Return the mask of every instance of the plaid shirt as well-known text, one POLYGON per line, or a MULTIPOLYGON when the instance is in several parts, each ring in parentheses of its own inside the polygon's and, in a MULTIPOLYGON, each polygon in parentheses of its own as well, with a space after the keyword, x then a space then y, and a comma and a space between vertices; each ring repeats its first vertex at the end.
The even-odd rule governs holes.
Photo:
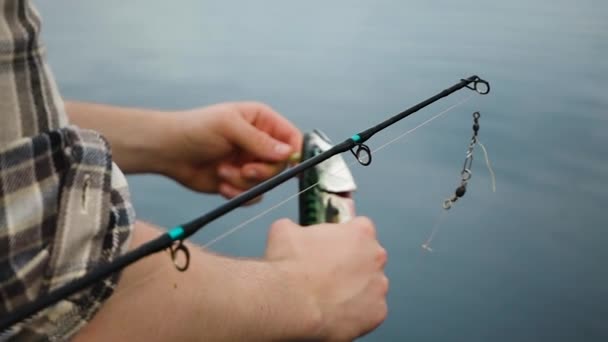
MULTIPOLYGON (((109 145, 98 133, 69 126, 62 102, 44 56, 44 51, 39 38, 40 19, 28 0, 0 0, 0 317, 13 310, 86 273, 94 266, 109 261, 126 250, 135 216, 130 203, 125 177, 112 162, 109 145)), ((39 340, 65 340, 79 330, 99 309, 102 302, 110 296, 118 279, 116 275, 66 299, 8 330, 0 333, 0 339, 39 340)))

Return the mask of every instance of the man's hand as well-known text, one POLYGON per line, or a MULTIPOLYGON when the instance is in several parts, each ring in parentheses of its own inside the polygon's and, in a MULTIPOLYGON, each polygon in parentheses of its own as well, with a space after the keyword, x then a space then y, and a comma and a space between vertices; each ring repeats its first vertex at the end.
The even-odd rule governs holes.
POLYGON ((300 150, 303 136, 290 122, 266 105, 254 102, 225 103, 186 111, 164 112, 67 101, 66 108, 71 121, 78 126, 99 131, 110 141, 114 160, 125 173, 159 173, 170 177, 193 190, 211 193, 219 193, 227 198, 231 198, 282 171, 286 166, 286 161, 291 154, 300 150))
POLYGON ((288 121, 266 105, 254 102, 220 104, 188 111, 175 113, 172 117, 173 125, 171 144, 166 147, 165 153, 166 157, 164 171, 166 175, 195 190, 204 192, 219 193, 227 198, 231 198, 282 171, 286 167, 288 158, 293 152, 301 150, 302 134, 288 121))
POLYGON ((294 294, 304 294, 316 306, 320 322, 318 333, 315 339, 333 341, 349 341, 374 329, 381 324, 387 314, 386 296, 388 291, 388 280, 383 270, 387 260, 387 254, 377 241, 373 224, 369 219, 360 217, 343 224, 324 224, 303 228, 288 220, 282 220, 275 222, 270 230, 266 255, 285 276, 285 283, 294 294))

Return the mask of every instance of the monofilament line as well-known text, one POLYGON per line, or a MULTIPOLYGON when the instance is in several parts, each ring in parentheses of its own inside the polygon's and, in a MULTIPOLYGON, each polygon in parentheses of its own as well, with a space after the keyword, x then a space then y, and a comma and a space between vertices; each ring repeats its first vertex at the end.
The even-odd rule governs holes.
POLYGON ((277 209, 294 198, 316 186, 320 182, 316 182, 318 183, 313 184, 305 189, 288 197, 271 207, 248 219, 235 226, 227 231, 206 243, 201 247, 206 248, 216 243, 230 235, 241 229, 250 223, 255 221, 259 219, 272 211, 277 209))
POLYGON ((431 248, 431 244, 433 240, 439 229, 440 225, 447 214, 447 211, 446 211, 442 209, 442 211, 437 218, 429 236, 425 242, 421 245, 422 248, 430 252, 433 252, 433 249, 431 248))
POLYGON ((441 117, 446 114, 450 111, 459 106, 469 101, 475 94, 471 94, 459 102, 449 107, 428 119, 420 124, 398 136, 384 144, 376 148, 373 152, 377 152, 385 148, 399 140, 403 138, 409 134, 412 133, 420 128, 441 117))
POLYGON ((485 159, 487 168, 488 168, 491 177, 492 187, 492 191, 496 193, 496 181, 495 174, 491 165, 488 155, 487 151, 484 145, 478 140, 477 144, 478 143, 482 149, 485 159))

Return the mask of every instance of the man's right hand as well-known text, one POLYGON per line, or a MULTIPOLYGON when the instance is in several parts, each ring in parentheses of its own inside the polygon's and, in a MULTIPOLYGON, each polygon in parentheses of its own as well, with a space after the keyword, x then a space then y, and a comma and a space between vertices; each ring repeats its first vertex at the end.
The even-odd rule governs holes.
POLYGON ((377 240, 373 223, 368 218, 358 217, 344 224, 321 224, 304 228, 285 218, 274 223, 269 233, 266 257, 285 277, 286 283, 294 291, 307 297, 315 313, 318 322, 316 336, 319 340, 338 341, 348 341, 367 333, 379 326, 387 315, 386 297, 388 290, 388 280, 383 271, 387 261, 387 253, 377 240))

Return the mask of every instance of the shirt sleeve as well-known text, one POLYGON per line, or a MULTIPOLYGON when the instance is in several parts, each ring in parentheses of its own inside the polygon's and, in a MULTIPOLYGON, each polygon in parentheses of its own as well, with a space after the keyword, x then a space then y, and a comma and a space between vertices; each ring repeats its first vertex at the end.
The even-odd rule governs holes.
MULTIPOLYGON (((50 291, 84 275, 99 264, 109 262, 126 251, 135 217, 124 176, 113 162, 108 142, 96 132, 69 126, 15 141, 0 150, 0 316, 6 315, 14 309, 45 295, 50 291)), ((114 275, 40 312, 30 319, 16 325, 0 335, 0 340, 7 337, 22 340, 64 340, 70 337, 92 318, 115 288, 119 274, 114 275)))

